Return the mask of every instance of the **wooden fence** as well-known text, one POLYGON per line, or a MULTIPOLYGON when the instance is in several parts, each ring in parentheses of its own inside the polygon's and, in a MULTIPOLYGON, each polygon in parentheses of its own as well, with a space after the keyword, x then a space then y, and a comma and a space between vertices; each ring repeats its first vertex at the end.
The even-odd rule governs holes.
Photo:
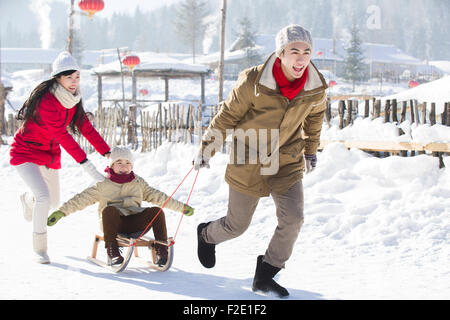
MULTIPOLYGON (((218 105, 213 106, 168 104, 163 105, 159 103, 153 110, 144 109, 138 110, 138 106, 132 105, 126 110, 118 106, 107 108, 100 108, 93 113, 88 112, 88 117, 104 139, 112 147, 119 145, 129 145, 136 151, 147 152, 157 148, 164 141, 183 143, 194 143, 194 134, 201 134, 209 122, 217 113, 219 109, 218 105), (207 115, 208 119, 201 119, 207 115), (140 118, 136 117, 139 111, 140 118)), ((450 103, 445 104, 444 112, 436 116, 435 103, 427 104, 418 104, 415 100, 401 102, 400 109, 396 100, 386 100, 382 109, 381 100, 372 100, 372 109, 368 98, 364 102, 364 117, 378 118, 383 117, 385 122, 403 122, 406 118, 417 124, 435 124, 438 118, 443 125, 450 126, 450 103)), ((349 148, 357 148, 380 155, 398 154, 403 156, 426 153, 432 153, 442 159, 442 154, 450 152, 450 143, 432 143, 425 145, 413 142, 363 141, 337 141, 345 144, 349 148)), ((342 129, 352 124, 358 112, 358 100, 339 100, 336 116, 339 116, 339 128, 342 129)), ((13 135, 19 124, 10 113, 7 123, 7 135, 13 135)), ((95 151, 83 136, 74 137, 84 150, 89 153, 95 151)), ((325 117, 325 121, 329 124, 333 116, 329 99, 325 117)), ((329 143, 336 141, 329 141, 321 140, 320 150, 329 143)))

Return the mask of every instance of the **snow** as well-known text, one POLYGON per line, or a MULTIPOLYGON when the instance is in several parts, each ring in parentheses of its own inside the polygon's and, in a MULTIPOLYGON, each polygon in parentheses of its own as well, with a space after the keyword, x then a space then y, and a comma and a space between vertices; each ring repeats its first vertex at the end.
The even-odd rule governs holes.
MULTIPOLYGON (((331 143, 318 154, 318 168, 303 179, 305 198, 305 221, 291 257, 276 279, 290 291, 289 300, 346 299, 450 299, 450 157, 443 157, 446 168, 439 169, 439 159, 429 156, 376 158, 359 150, 347 150, 341 143, 331 143)), ((242 236, 219 245, 216 249, 218 262, 213 269, 204 269, 197 260, 196 228, 199 223, 221 218, 227 211, 228 186, 223 179, 229 156, 220 152, 210 161, 211 169, 201 169, 189 204, 195 208, 195 214, 182 220, 175 244, 174 264, 166 273, 145 269, 133 258, 125 272, 114 274, 87 261, 86 257, 91 253, 95 233, 99 231, 96 204, 63 219, 56 225, 48 228, 50 265, 40 265, 31 261, 32 244, 31 239, 32 225, 23 219, 18 195, 28 189, 9 162, 9 145, 0 145, 1 209, 0 240, 4 245, 0 247, 0 287, 9 289, 0 291, 0 299, 33 299, 56 300, 64 299, 191 300, 273 300, 274 296, 253 293, 251 289, 257 256, 264 253, 276 225, 275 207, 271 198, 262 198, 249 228, 242 236)), ((197 151, 197 145, 167 143, 148 153, 134 152, 134 171, 148 181, 151 186, 171 194, 191 168, 191 160, 197 151)), ((330 129, 325 123, 321 138, 398 141, 404 139, 412 141, 449 141, 448 127, 410 124, 406 122, 398 125, 358 118, 352 126, 337 132, 335 118, 330 129), (406 133, 403 137, 397 135, 397 126, 401 126, 406 133)), ((90 179, 67 153, 63 152, 63 167, 60 171, 61 201, 65 201, 91 184, 90 179)), ((44 76, 42 72, 30 71, 3 75, 15 87, 8 97, 15 108, 19 107, 31 90, 44 76)), ((83 69, 81 84, 86 110, 96 110, 96 81, 83 69)), ((181 80, 171 87, 175 99, 186 100, 199 91, 196 81, 181 80)), ((193 170, 173 198, 186 202, 196 174, 193 170)), ((138 89, 145 86, 152 96, 164 95, 164 84, 156 81, 138 82, 138 89)), ((165 209, 169 235, 173 237, 181 217, 179 213, 165 209)), ((104 96, 121 98, 119 80, 104 81, 104 96)), ((206 80, 206 97, 210 103, 216 99, 216 82, 206 80)), ((100 171, 108 164, 106 158, 90 153, 89 157, 100 171)), ((223 94, 227 95, 234 83, 228 80, 223 94)), ((100 245, 98 255, 104 257, 104 250, 100 245)), ((125 84, 128 93, 132 85, 130 81, 125 84)), ((389 87, 388 91, 401 91, 396 87, 389 87)), ((149 253, 140 248, 141 257, 149 253)), ((7 112, 13 112, 7 104, 7 112)))
POLYGON ((412 99, 416 99, 420 102, 429 102, 427 103, 436 102, 436 113, 442 113, 444 108, 444 103, 450 102, 450 76, 445 76, 434 81, 422 84, 416 87, 385 97, 383 100, 390 99, 397 99, 397 101, 408 101, 412 99))
MULTIPOLYGON (((187 71, 199 73, 204 72, 208 72, 208 67, 203 65, 189 63, 180 61, 165 54, 149 52, 145 52, 141 53, 137 53, 140 59, 140 64, 135 67, 135 70, 155 70, 159 71, 164 70, 174 70, 187 71)), ((91 70, 95 73, 116 72, 120 72, 120 63, 117 61, 109 63, 100 65, 91 70)))
MULTIPOLYGON (((408 158, 393 157, 381 159, 372 157, 358 150, 348 150, 339 143, 327 146, 318 156, 318 168, 304 179, 305 201, 305 222, 291 258, 276 280, 289 289, 292 299, 448 299, 450 295, 449 259, 450 209, 450 174, 448 169, 438 169, 438 159, 424 155, 408 158)), ((276 224, 275 207, 271 198, 261 199, 251 225, 243 236, 217 246, 217 266, 212 269, 204 269, 196 258, 196 227, 199 223, 219 218, 226 213, 228 188, 223 178, 228 156, 218 153, 211 161, 211 169, 200 170, 190 203, 196 210, 192 217, 184 217, 176 239, 174 261, 171 269, 164 273, 148 270, 133 259, 124 273, 114 274, 87 261, 98 227, 96 204, 63 219, 53 227, 48 226, 50 265, 41 265, 30 262, 31 242, 31 225, 22 218, 18 195, 27 188, 8 162, 8 146, 1 146, 0 178, 8 183, 8 188, 2 187, 2 222, 0 232, 2 243, 14 243, 0 248, 1 286, 9 290, 1 290, 0 299, 235 299, 273 299, 274 297, 255 294, 250 290, 257 255, 264 253, 276 224)), ((145 153, 134 152, 136 173, 141 175, 154 187, 171 194, 191 168, 190 159, 196 152, 196 146, 165 143, 156 151, 145 153)), ((67 154, 63 153, 63 168, 60 173, 63 200, 67 200, 77 192, 89 186, 90 180, 67 154)), ((196 173, 192 172, 174 196, 181 201, 186 201, 196 173)), ((180 214, 166 209, 169 235, 173 235, 180 219, 180 214)), ((108 162, 95 154, 88 156, 98 168, 103 168, 108 162)), ((141 255, 145 256, 146 250, 140 248, 141 255)), ((105 250, 99 247, 99 256, 105 250)), ((445 166, 450 167, 447 156, 445 166)))

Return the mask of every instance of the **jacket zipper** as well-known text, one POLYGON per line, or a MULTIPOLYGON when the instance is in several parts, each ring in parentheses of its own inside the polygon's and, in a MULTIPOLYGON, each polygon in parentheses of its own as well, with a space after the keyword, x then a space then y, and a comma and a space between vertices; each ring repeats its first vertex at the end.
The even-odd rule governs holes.
POLYGON ((66 125, 66 124, 68 117, 68 111, 66 108, 66 113, 64 125, 66 125))

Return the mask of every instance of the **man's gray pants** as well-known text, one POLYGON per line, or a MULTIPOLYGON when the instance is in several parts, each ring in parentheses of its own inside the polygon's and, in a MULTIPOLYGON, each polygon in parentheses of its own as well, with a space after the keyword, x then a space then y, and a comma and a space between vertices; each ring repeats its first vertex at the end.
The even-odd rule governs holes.
MULTIPOLYGON (((303 215, 304 199, 302 182, 299 181, 283 194, 272 192, 271 195, 275 202, 278 224, 267 249, 264 256, 264 261, 275 267, 284 268, 286 262, 292 254, 293 248, 299 234, 304 219, 303 215)), ((229 194, 228 211, 226 216, 212 222, 203 231, 203 237, 207 243, 217 244, 238 237, 246 231, 250 224, 254 213, 260 198, 244 194, 229 187, 229 194)))

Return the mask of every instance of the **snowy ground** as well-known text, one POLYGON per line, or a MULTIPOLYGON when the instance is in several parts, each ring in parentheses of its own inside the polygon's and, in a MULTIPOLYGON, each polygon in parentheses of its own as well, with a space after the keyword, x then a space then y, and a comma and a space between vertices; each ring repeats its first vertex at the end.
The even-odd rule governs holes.
MULTIPOLYGON (((349 151, 339 144, 328 145, 319 155, 318 168, 304 179, 305 197, 305 222, 291 258, 276 280, 289 289, 291 299, 450 299, 450 274, 448 264, 450 260, 450 172, 446 169, 438 169, 438 159, 424 155, 408 158, 393 157, 382 159, 372 157, 358 150, 349 151)), ((203 269, 196 257, 196 227, 198 223, 218 218, 226 212, 228 187, 223 178, 228 156, 219 154, 211 160, 211 169, 200 171, 190 203, 196 210, 194 216, 183 218, 175 246, 175 258, 172 268, 164 273, 147 270, 132 260, 125 272, 116 275, 87 261, 98 226, 95 205, 60 221, 57 225, 48 228, 51 265, 40 265, 30 261, 31 243, 31 225, 22 218, 18 195, 25 190, 25 185, 8 162, 8 147, 1 146, 0 179, 6 183, 1 192, 2 201, 0 241, 14 246, 0 246, 0 287, 9 289, 0 291, 0 299, 249 299, 274 299, 251 292, 251 285, 257 255, 264 253, 276 224, 275 209, 271 198, 262 198, 250 227, 243 236, 217 246, 217 266, 212 269, 203 269)), ((151 184, 170 195, 191 167, 189 160, 196 150, 196 146, 166 143, 156 151, 142 154, 136 152, 135 171, 151 184)), ((62 200, 66 200, 90 184, 89 179, 69 156, 64 152, 61 174, 62 200)), ((186 201, 195 176, 193 171, 174 197, 182 201, 186 201)), ((167 210, 168 232, 173 236, 180 218, 180 214, 167 210)), ((106 160, 96 154, 90 156, 99 169, 107 165, 106 160)), ((450 164, 446 157, 447 169, 450 164)))
MULTIPOLYGON (((445 169, 439 169, 438 159, 430 156, 376 158, 357 150, 347 150, 342 144, 330 144, 318 156, 318 168, 304 179, 305 201, 305 221, 291 258, 276 280, 290 291, 290 300, 349 299, 450 299, 450 159, 444 156, 445 169)), ((9 146, 3 144, 0 148, 1 209, 0 242, 7 245, 0 246, 0 288, 0 299, 180 299, 243 299, 254 300, 275 298, 252 293, 251 286, 257 255, 264 253, 276 225, 275 208, 270 197, 261 199, 251 226, 243 236, 217 246, 217 266, 211 270, 203 268, 196 257, 196 228, 199 223, 219 218, 226 213, 228 188, 223 179, 228 156, 219 153, 211 160, 211 169, 200 171, 190 203, 196 210, 194 216, 183 218, 175 246, 175 258, 172 268, 164 273, 147 270, 133 260, 124 273, 114 274, 87 261, 98 226, 95 205, 60 221, 56 226, 48 228, 51 265, 40 265, 30 261, 32 225, 23 220, 18 197, 27 188, 9 163, 9 146)), ((190 169, 197 146, 166 143, 155 152, 135 153, 135 171, 155 187, 170 195, 190 169)), ((357 118, 353 126, 337 132, 334 118, 331 129, 324 126, 322 138, 335 140, 348 139, 398 141, 449 142, 449 127, 400 124, 406 135, 398 136, 397 125, 357 118)), ((60 172, 62 202, 90 185, 90 179, 67 154, 63 151, 63 168, 60 172)), ((16 109, 43 76, 40 72, 26 71, 5 76, 15 89, 8 97, 16 109)), ((172 82, 171 99, 189 100, 198 96, 200 89, 198 81, 172 82)), ((82 71, 82 91, 87 111, 96 108, 96 82, 86 71, 82 71)), ((120 82, 104 80, 104 96, 121 98, 120 82)), ((150 89, 152 98, 162 98, 164 90, 163 82, 152 81, 137 87, 150 89)), ((182 201, 186 201, 195 176, 193 171, 174 197, 182 201)), ((178 213, 167 210, 168 234, 174 236, 180 217, 178 213)), ((210 104, 216 99, 216 82, 208 80, 206 84, 206 97, 210 104)), ((100 170, 108 164, 105 158, 93 153, 89 157, 100 170)), ((397 93, 403 88, 391 86, 385 94, 397 93)), ((234 83, 227 80, 224 92, 226 96, 234 83)), ((125 83, 128 93, 131 84, 125 83)), ((101 247, 98 255, 104 255, 101 247)))

